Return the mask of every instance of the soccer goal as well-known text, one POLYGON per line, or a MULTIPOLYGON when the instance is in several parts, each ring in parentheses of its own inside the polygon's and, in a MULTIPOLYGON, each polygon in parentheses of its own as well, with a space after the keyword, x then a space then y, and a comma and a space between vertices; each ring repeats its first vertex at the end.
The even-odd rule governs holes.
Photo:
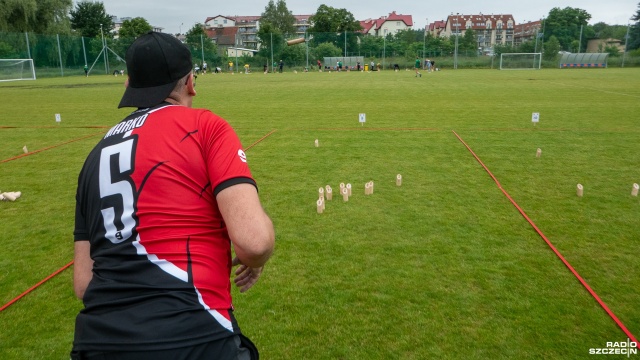
POLYGON ((502 53, 500 56, 500 70, 536 70, 541 68, 542 53, 502 53))
POLYGON ((0 59, 0 81, 34 80, 36 79, 34 64, 32 59, 0 59))

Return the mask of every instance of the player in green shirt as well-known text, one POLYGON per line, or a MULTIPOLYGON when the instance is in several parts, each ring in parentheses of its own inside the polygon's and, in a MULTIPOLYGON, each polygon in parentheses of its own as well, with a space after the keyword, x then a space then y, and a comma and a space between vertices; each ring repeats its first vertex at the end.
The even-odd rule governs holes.
POLYGON ((415 64, 416 77, 421 77, 421 73, 419 71, 421 65, 421 61, 419 57, 416 57, 415 64))

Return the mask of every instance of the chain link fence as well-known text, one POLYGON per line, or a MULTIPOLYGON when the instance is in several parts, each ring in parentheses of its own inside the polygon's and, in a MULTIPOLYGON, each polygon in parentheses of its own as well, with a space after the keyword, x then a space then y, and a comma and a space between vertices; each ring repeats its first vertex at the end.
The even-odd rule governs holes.
MULTIPOLYGON (((341 33, 310 33, 286 37, 279 34, 248 34, 259 40, 253 42, 254 50, 243 42, 242 34, 236 35, 232 45, 216 44, 206 37, 187 45, 192 52, 194 64, 208 63, 209 70, 213 71, 218 67, 224 71, 229 71, 228 63, 233 63, 235 69, 243 69, 245 64, 255 71, 277 71, 281 60, 286 71, 313 71, 319 68, 332 67, 337 64, 324 64, 324 58, 346 57, 360 57, 364 64, 376 64, 375 69, 390 70, 395 68, 412 69, 418 57, 424 65, 426 58, 434 61, 437 68, 449 69, 474 68, 498 68, 499 58, 490 56, 478 50, 464 49, 448 39, 434 39, 426 36, 420 39, 402 39, 395 36, 378 37, 351 32, 341 33), (236 51, 230 53, 229 48, 247 48, 253 51, 245 53, 236 51)), ((0 59, 33 59, 37 77, 72 76, 85 75, 85 64, 89 74, 112 74, 126 69, 124 58, 127 49, 134 39, 130 38, 91 38, 69 35, 44 35, 29 33, 0 33, 0 59)), ((608 67, 623 67, 640 66, 640 51, 609 56, 608 67)), ((556 60, 543 61, 542 68, 558 68, 559 54, 556 60)))

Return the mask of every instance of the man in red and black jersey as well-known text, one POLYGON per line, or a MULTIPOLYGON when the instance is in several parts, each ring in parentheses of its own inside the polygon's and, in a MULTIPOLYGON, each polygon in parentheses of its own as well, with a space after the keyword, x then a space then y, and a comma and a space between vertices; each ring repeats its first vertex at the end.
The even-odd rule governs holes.
POLYGON ((151 32, 138 38, 127 51, 126 59, 128 74, 127 87, 119 106, 139 108, 111 129, 90 153, 79 176, 76 198, 74 290, 86 307, 77 315, 72 359, 257 359, 257 349, 241 332, 233 314, 230 277, 232 267, 238 265, 234 281, 243 293, 256 283, 274 248, 274 228, 263 209, 239 139, 226 121, 207 110, 192 108, 192 98, 196 95, 190 50, 171 35, 151 32))

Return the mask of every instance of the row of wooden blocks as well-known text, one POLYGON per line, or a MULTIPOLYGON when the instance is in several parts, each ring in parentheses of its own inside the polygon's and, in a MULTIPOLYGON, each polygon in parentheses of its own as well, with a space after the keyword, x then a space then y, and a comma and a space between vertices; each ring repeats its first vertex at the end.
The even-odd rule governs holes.
MULTIPOLYGON (((318 192, 319 197, 316 203, 317 207, 317 212, 321 214, 325 211, 325 201, 331 201, 333 197, 333 190, 329 184, 324 187, 319 187, 318 192)), ((349 183, 340 183, 339 188, 340 188, 339 193, 342 197, 344 202, 348 202, 350 197, 352 196, 352 185, 349 183)), ((374 181, 370 181, 364 184, 364 195, 372 195, 374 192, 374 181)), ((396 185, 401 187, 402 183, 402 175, 398 174, 396 177, 396 185)))

